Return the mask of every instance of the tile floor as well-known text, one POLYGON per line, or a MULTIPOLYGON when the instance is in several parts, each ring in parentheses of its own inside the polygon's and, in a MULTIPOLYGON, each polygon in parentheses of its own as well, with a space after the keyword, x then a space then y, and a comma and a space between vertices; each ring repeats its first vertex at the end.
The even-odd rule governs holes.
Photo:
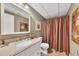
POLYGON ((48 55, 42 54, 42 56, 68 56, 64 53, 66 52, 60 52, 53 50, 53 52, 51 53, 46 54, 48 55))
POLYGON ((66 52, 61 52, 55 51, 53 48, 52 50, 53 52, 52 53, 48 53, 48 56, 68 56, 64 53, 66 52))

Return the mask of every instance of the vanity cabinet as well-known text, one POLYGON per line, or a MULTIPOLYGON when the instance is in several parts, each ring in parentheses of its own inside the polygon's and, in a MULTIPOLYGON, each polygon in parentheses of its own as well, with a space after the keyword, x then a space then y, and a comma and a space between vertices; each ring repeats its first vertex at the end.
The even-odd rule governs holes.
POLYGON ((26 49, 20 53, 15 56, 40 56, 41 54, 41 48, 40 47, 41 41, 40 41, 36 43, 31 46, 30 46, 26 49))

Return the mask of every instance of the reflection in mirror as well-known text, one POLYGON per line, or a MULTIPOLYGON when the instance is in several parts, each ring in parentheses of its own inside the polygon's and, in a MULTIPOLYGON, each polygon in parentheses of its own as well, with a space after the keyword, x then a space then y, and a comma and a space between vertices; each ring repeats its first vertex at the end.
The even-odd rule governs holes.
POLYGON ((5 3, 4 6, 4 18, 5 19, 1 20, 1 33, 2 35, 6 34, 10 34, 21 33, 26 33, 30 32, 30 18, 29 20, 30 16, 26 11, 25 11, 18 7, 14 5, 9 3, 5 3))
POLYGON ((72 39, 75 43, 79 44, 79 7, 73 12, 72 17, 72 33, 73 31, 72 39))

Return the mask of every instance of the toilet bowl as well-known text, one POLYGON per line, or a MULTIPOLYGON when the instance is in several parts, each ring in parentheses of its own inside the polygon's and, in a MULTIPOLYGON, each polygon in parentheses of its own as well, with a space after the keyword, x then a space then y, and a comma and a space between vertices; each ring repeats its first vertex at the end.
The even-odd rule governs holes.
POLYGON ((42 43, 41 46, 41 51, 43 54, 47 54, 47 49, 49 48, 49 44, 47 43, 42 43))
POLYGON ((41 47, 43 50, 47 50, 49 48, 49 44, 47 43, 43 43, 42 42, 41 47))

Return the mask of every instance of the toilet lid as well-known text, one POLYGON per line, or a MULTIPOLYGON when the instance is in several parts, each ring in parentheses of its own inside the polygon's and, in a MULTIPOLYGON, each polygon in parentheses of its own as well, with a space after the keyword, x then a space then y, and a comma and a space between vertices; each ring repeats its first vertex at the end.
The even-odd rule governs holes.
POLYGON ((47 43, 42 43, 41 46, 41 48, 48 49, 49 48, 49 44, 47 43))

